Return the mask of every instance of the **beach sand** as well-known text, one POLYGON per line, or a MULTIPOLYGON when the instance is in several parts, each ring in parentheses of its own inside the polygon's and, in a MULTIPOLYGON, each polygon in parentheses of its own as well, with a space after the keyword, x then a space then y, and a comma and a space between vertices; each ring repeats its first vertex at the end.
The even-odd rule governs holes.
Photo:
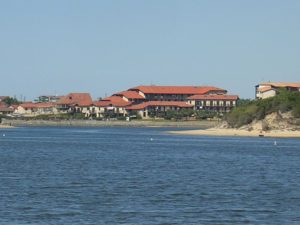
POLYGON ((1 125, 0 123, 0 129, 15 128, 13 126, 5 125, 1 125))
POLYGON ((172 134, 183 135, 191 135, 212 136, 234 136, 255 137, 260 137, 258 136, 267 137, 276 137, 289 138, 287 137, 294 138, 300 138, 300 131, 279 130, 275 130, 263 132, 256 130, 251 131, 234 129, 228 129, 212 128, 211 129, 197 130, 173 131, 168 132, 172 134))

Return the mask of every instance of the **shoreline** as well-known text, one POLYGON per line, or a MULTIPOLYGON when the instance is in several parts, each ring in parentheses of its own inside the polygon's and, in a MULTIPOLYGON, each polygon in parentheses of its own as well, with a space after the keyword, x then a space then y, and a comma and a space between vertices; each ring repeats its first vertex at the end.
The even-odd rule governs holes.
POLYGON ((193 130, 175 131, 171 131, 167 133, 178 135, 185 135, 206 136, 222 136, 241 137, 258 137, 289 138, 300 138, 300 131, 279 130, 274 130, 262 132, 258 130, 249 131, 245 130, 232 129, 216 128, 209 128, 211 129, 197 130, 193 130))
POLYGON ((61 126, 68 127, 167 127, 190 128, 200 128, 204 129, 211 128, 217 125, 219 123, 216 121, 157 121, 153 120, 149 121, 150 120, 142 121, 144 120, 121 121, 109 121, 87 120, 55 120, 57 121, 51 120, 14 120, 2 119, 1 126, 10 127, 31 127, 40 126, 59 127, 63 127, 61 126))

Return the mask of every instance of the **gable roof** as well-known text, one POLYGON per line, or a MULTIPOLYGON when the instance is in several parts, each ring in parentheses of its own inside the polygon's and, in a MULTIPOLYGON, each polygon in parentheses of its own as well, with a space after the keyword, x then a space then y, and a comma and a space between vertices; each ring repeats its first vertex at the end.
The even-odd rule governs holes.
POLYGON ((58 100, 57 104, 62 105, 73 105, 84 106, 88 106, 92 104, 93 102, 91 97, 89 93, 71 93, 67 95, 62 97, 58 100))
POLYGON ((137 90, 142 92, 146 94, 186 94, 191 95, 200 94, 204 94, 215 91, 222 92, 226 93, 227 91, 223 89, 211 86, 158 86, 153 85, 149 86, 139 86, 132 88, 129 89, 129 91, 135 91, 137 90))
POLYGON ((50 102, 46 102, 38 103, 26 102, 28 103, 23 103, 18 106, 20 106, 24 108, 50 108, 55 107, 55 104, 50 102))
POLYGON ((236 95, 216 95, 210 94, 212 95, 194 95, 187 98, 187 99, 192 100, 238 100, 239 97, 236 95))
POLYGON ((258 84, 261 86, 270 86, 279 88, 282 87, 289 87, 300 88, 300 83, 295 82, 297 83, 281 82, 269 82, 265 83, 258 84))
POLYGON ((101 107, 106 107, 110 105, 112 103, 108 100, 101 100, 99 101, 94 101, 93 104, 94 106, 101 107))
POLYGON ((263 92, 265 92, 275 89, 270 86, 262 86, 264 87, 260 87, 259 86, 258 91, 263 92))
POLYGON ((160 106, 172 106, 182 108, 188 108, 193 107, 192 105, 185 103, 187 102, 173 101, 150 101, 139 104, 130 106, 125 109, 132 110, 139 110, 144 109, 150 106, 150 107, 160 106))
POLYGON ((122 97, 118 96, 111 96, 109 97, 103 99, 103 100, 92 103, 96 106, 103 107, 104 107, 112 105, 112 106, 119 107, 124 107, 128 106, 132 104, 130 101, 125 101, 122 97))
POLYGON ((145 99, 145 97, 141 95, 136 91, 124 91, 120 92, 113 95, 119 96, 123 96, 127 98, 128 99, 145 99))

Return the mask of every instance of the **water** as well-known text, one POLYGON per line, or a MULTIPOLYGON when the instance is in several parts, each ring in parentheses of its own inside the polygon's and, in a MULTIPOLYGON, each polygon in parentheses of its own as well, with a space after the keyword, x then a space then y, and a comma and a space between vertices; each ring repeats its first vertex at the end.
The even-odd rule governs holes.
POLYGON ((207 137, 167 135, 164 128, 20 128, 0 131, 0 224, 9 225, 35 224, 33 225, 56 224, 70 225, 101 224, 175 225, 194 224, 300 224, 300 139, 276 139, 278 145, 274 146, 275 139, 267 138, 207 137))

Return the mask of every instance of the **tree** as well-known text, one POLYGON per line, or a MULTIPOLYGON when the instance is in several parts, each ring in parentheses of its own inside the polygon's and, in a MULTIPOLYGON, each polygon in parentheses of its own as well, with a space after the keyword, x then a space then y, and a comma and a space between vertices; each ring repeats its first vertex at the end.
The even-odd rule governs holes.
POLYGON ((2 101, 9 106, 17 104, 21 104, 20 103, 16 98, 15 98, 10 97, 6 98, 2 101))

